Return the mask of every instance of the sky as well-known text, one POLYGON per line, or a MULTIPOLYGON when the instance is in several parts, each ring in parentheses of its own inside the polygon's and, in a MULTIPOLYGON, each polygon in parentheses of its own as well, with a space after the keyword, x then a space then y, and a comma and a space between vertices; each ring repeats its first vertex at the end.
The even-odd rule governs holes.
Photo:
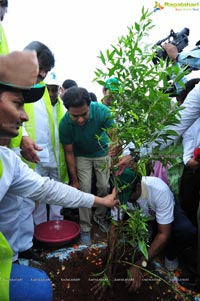
POLYGON ((21 50, 32 41, 37 40, 42 42, 48 46, 54 54, 56 63, 54 70, 59 78, 61 83, 68 78, 75 80, 79 86, 86 88, 90 92, 94 92, 100 101, 102 97, 102 86, 93 81, 95 77, 94 71, 98 68, 102 68, 101 62, 98 58, 100 51, 104 52, 109 49, 111 44, 116 45, 119 37, 128 33, 127 27, 139 21, 141 14, 142 6, 152 12, 156 6, 157 9, 152 17, 155 27, 150 33, 147 42, 153 44, 169 35, 171 28, 177 33, 185 27, 190 28, 189 45, 184 51, 194 48, 195 44, 200 38, 199 28, 200 8, 200 1, 191 0, 189 1, 182 0, 171 1, 133 0, 42 0, 8 0, 9 4, 8 11, 3 22, 10 50, 21 50))

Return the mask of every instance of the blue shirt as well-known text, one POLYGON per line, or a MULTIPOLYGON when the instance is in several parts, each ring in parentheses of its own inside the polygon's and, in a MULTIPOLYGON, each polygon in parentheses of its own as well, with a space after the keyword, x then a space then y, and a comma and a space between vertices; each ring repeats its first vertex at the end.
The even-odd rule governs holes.
POLYGON ((188 51, 190 52, 184 53, 180 53, 177 58, 177 62, 182 65, 188 65, 188 66, 193 68, 194 69, 200 70, 200 47, 199 49, 188 51))

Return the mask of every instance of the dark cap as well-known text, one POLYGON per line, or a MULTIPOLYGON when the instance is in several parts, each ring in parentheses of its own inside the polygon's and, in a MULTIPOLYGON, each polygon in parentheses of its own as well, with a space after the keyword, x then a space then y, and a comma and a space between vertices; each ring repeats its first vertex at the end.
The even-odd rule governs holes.
POLYGON ((133 170, 129 168, 126 168, 122 174, 117 177, 118 191, 119 189, 118 196, 121 203, 122 204, 124 204, 129 201, 131 195, 134 187, 135 185, 135 181, 137 178, 138 174, 133 170))
POLYGON ((0 84, 0 91, 15 92, 21 92, 23 96, 24 100, 24 103, 30 103, 38 101, 43 96, 45 88, 45 85, 42 83, 35 84, 32 88, 28 89, 23 89, 18 87, 14 87, 14 86, 1 83, 0 84))

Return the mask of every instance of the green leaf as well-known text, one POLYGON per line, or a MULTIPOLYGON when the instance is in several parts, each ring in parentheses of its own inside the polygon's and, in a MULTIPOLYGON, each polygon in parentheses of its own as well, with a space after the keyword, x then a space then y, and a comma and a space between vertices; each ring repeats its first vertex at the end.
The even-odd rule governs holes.
POLYGON ((99 57, 104 65, 106 65, 105 57, 104 56, 101 50, 100 52, 100 56, 99 57))
POLYGON ((135 27, 136 31, 139 31, 140 30, 140 26, 136 21, 135 23, 135 27))
POLYGON ((144 241, 143 240, 139 240, 141 241, 138 241, 138 245, 140 250, 146 259, 148 260, 148 253, 146 245, 144 241))

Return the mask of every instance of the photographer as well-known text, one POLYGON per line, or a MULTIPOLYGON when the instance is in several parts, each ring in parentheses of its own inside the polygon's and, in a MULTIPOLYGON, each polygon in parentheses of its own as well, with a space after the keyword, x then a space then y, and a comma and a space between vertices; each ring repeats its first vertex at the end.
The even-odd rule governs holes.
POLYGON ((200 70, 200 47, 196 47, 196 48, 188 52, 178 53, 178 50, 176 46, 171 43, 164 43, 162 46, 162 48, 166 51, 168 56, 174 63, 178 63, 181 65, 186 65, 193 69, 194 70, 200 70))

